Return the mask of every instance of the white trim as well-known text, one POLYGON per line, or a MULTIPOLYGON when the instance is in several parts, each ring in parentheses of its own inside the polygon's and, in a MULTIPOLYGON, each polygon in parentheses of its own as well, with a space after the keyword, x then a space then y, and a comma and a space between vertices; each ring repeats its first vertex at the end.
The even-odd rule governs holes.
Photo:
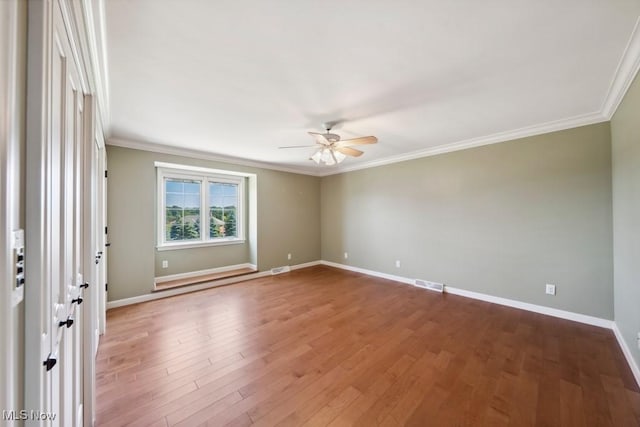
POLYGON ((623 336, 616 323, 614 321, 613 327, 613 331, 616 338, 621 348, 624 355, 637 383, 640 387, 640 368, 636 362, 623 336))
MULTIPOLYGON (((445 285, 445 292, 470 298, 521 309, 587 324, 605 328, 612 329, 614 324, 613 320, 604 319, 577 313, 552 308, 484 294, 465 290, 445 285)), ((415 286, 414 280, 400 276, 393 275, 356 267, 350 266, 323 260, 319 262, 324 265, 387 279, 415 286)))
MULTIPOLYGON (((203 290, 216 287, 245 281, 265 277, 271 276, 271 271, 267 270, 241 276, 218 280, 214 282, 205 283, 158 292, 107 302, 107 309, 125 306, 154 300, 182 294, 192 292, 203 290)), ((292 271, 322 264, 322 260, 309 262, 290 266, 292 271)))
POLYGON ((107 302, 106 306, 107 310, 118 307, 140 303, 173 296, 202 290, 249 280, 267 276, 271 276, 270 271, 264 271, 225 279, 217 280, 214 282, 210 282, 156 292, 129 298, 112 301, 107 302))
MULTIPOLYGON (((20 205, 26 200, 23 192, 24 156, 21 152, 26 136, 27 125, 21 120, 26 110, 26 104, 27 70, 27 48, 28 14, 27 5, 17 2, 3 2, 0 7, 0 70, 0 105, 2 112, 0 119, 0 208, 0 280, 2 287, 0 295, 0 348, 4 349, 0 355, 0 407, 8 409, 12 408, 25 407, 20 395, 24 376, 20 361, 22 354, 20 321, 25 317, 17 307, 24 299, 24 285, 16 288, 16 277, 14 252, 17 245, 13 235, 17 229, 24 226, 20 221, 20 205)), ((29 328, 30 323, 22 321, 25 329, 29 328)), ((24 237, 21 243, 24 248, 24 237)))
POLYGON ((245 226, 246 222, 245 209, 246 182, 252 175, 233 172, 229 173, 224 170, 187 166, 183 167, 178 164, 155 162, 157 186, 156 208, 157 214, 157 233, 156 250, 161 251, 201 247, 228 245, 245 243, 245 226), (166 194, 165 183, 167 179, 190 180, 199 183, 200 193, 200 235, 198 239, 178 241, 166 241, 165 200, 166 194), (210 227, 209 218, 210 200, 209 187, 210 183, 225 183, 235 185, 237 189, 236 224, 236 236, 210 238, 210 227))
POLYGON ((257 270, 256 265, 249 263, 243 263, 239 264, 226 266, 201 270, 175 274, 155 277, 154 281, 156 284, 176 280, 218 273, 234 270, 246 268, 251 268, 257 270))
POLYGON ((360 273, 367 275, 386 279, 402 283, 414 285, 414 281, 405 277, 388 274, 362 268, 337 263, 329 261, 321 260, 319 264, 337 268, 349 271, 360 273))
POLYGON ((117 138, 111 138, 106 142, 110 145, 168 154, 209 160, 294 173, 321 177, 396 163, 436 155, 538 135, 607 121, 611 119, 634 79, 640 68, 640 18, 638 18, 619 63, 600 111, 593 112, 516 129, 439 145, 412 152, 361 163, 350 165, 342 163, 340 167, 320 168, 286 166, 265 162, 254 161, 196 150, 139 141, 128 140, 117 138))
MULTIPOLYGON (((26 169, 26 184, 24 195, 26 200, 25 223, 26 234, 25 247, 29 248, 25 268, 25 289, 24 318, 29 320, 24 329, 24 366, 31 367, 40 366, 45 358, 49 340, 47 320, 42 308, 50 306, 42 290, 49 285, 46 272, 46 228, 45 195, 47 171, 46 166, 46 149, 49 143, 49 98, 51 79, 49 70, 50 62, 49 54, 52 41, 52 2, 33 2, 28 5, 27 75, 26 126, 26 169)), ((45 376, 41 369, 24 369, 24 407, 45 410, 51 409, 49 392, 45 396, 45 390, 50 390, 50 378, 45 376)))
POLYGON ((165 242, 160 246, 156 246, 156 250, 159 252, 186 249, 206 247, 221 246, 239 244, 245 244, 247 239, 237 238, 217 238, 214 240, 209 240, 181 241, 173 242, 169 243, 165 242))
POLYGON ((529 303, 519 301, 495 296, 461 289, 445 285, 445 292, 452 294, 474 299, 524 310, 582 323, 609 329, 613 328, 614 322, 610 320, 582 314, 529 303))
POLYGON ((287 167, 264 162, 251 161, 243 159, 220 155, 216 155, 202 151, 182 148, 146 142, 125 140, 116 138, 109 138, 106 144, 122 147, 154 152, 236 164, 307 175, 321 177, 396 163, 426 157, 519 139, 603 122, 609 119, 601 112, 590 113, 502 132, 440 145, 416 151, 362 163, 358 163, 350 166, 343 163, 339 167, 315 168, 311 170, 304 168, 287 167))
POLYGON ((218 175, 223 175, 219 177, 223 179, 226 174, 227 175, 242 177, 251 177, 256 175, 251 173, 232 171, 222 169, 218 169, 202 167, 172 163, 156 161, 155 160, 154 165, 156 168, 169 169, 173 172, 179 173, 190 172, 195 172, 199 174, 218 175))
POLYGON ((318 261, 313 261, 295 265, 289 266, 291 270, 292 271, 306 268, 318 265, 322 264, 321 263, 321 261, 317 260, 318 261))
POLYGON ((57 3, 60 9, 61 14, 66 33, 72 57, 78 71, 78 75, 82 92, 86 94, 90 93, 90 88, 88 82, 87 77, 83 71, 87 69, 84 66, 84 57, 79 54, 78 47, 79 44, 76 40, 75 34, 77 33, 75 24, 71 18, 72 13, 69 9, 69 4, 63 0, 58 0, 57 3))
POLYGON ((351 166, 341 167, 338 169, 323 169, 323 172, 317 173, 316 176, 326 176, 375 167, 427 157, 488 145, 520 139, 552 132, 564 130, 607 121, 607 119, 600 111, 586 114, 512 130, 496 133, 489 135, 468 139, 456 142, 439 145, 416 151, 362 163, 358 163, 351 166))
POLYGON ((136 141, 117 138, 109 138, 106 145, 135 149, 139 150, 172 155, 225 163, 235 165, 252 167, 306 175, 319 176, 319 174, 305 169, 288 166, 283 166, 265 162, 254 161, 235 157, 212 153, 204 151, 148 142, 136 141))
POLYGON ((97 10, 94 10, 92 1, 86 1, 81 3, 85 24, 88 47, 88 52, 90 57, 88 61, 91 68, 95 90, 97 93, 97 100, 99 114, 96 114, 97 120, 105 123, 109 123, 110 114, 109 107, 109 89, 105 30, 106 26, 104 8, 104 2, 101 0, 97 0, 97 10), (98 34, 99 38, 100 44, 98 41, 98 34))
POLYGON ((612 118, 639 70, 640 68, 640 18, 638 18, 624 51, 612 80, 606 97, 601 110, 604 117, 608 120, 612 118))

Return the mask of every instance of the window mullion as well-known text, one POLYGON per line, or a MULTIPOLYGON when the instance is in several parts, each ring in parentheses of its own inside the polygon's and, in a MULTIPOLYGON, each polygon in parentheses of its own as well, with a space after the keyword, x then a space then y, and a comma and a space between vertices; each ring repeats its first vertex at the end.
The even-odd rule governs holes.
POLYGON ((201 183, 201 221, 202 241, 208 241, 210 236, 209 229, 209 223, 208 204, 209 200, 208 191, 208 178, 203 176, 201 183))

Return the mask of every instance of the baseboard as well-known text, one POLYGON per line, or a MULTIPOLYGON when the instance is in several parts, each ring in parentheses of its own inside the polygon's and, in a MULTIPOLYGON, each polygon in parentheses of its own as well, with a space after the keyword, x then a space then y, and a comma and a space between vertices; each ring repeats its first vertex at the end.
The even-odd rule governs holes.
POLYGON ((621 332, 618 327, 614 322, 612 329, 621 348, 629 366, 639 387, 640 387, 640 369, 638 365, 632 355, 631 351, 623 337, 621 332))
MULTIPOLYGON (((231 284, 263 277, 271 276, 271 272, 268 270, 235 277, 228 278, 206 283, 191 285, 190 286, 166 290, 159 292, 142 295, 134 297, 121 299, 107 302, 106 306, 107 310, 110 309, 149 301, 202 290, 231 284)), ((290 266, 292 271, 321 264, 320 260, 290 266)), ((241 266, 255 266, 251 264, 241 264, 241 266)), ((162 276, 166 278, 171 276, 162 276)))
POLYGON ((220 273, 229 271, 234 270, 246 268, 251 268, 257 270, 256 265, 249 263, 242 263, 244 264, 239 264, 208 269, 170 275, 156 277, 153 281, 157 284, 175 280, 190 278, 211 274, 220 273))
POLYGON ((264 271, 218 280, 214 282, 210 282, 171 289, 160 292, 152 293, 129 298, 121 299, 107 302, 106 306, 107 310, 118 307, 135 304, 173 296, 202 290, 216 287, 268 276, 272 273, 268 271, 264 271))
POLYGON ((290 268, 292 271, 306 268, 318 265, 322 264, 321 263, 321 261, 317 260, 319 261, 315 261, 299 264, 290 266, 290 268))
MULTIPOLYGON (((444 292, 493 303, 516 308, 560 318, 579 322, 609 329, 613 328, 614 322, 610 320, 552 308, 494 296, 465 290, 445 285, 444 292)), ((333 267, 391 280, 415 286, 414 279, 388 274, 366 269, 350 266, 323 260, 321 264, 333 267)))
POLYGON ((582 314, 553 308, 519 301, 465 290, 445 285, 445 292, 470 298, 525 310, 564 319, 605 328, 612 329, 614 322, 610 320, 582 314))
POLYGON ((382 278, 394 281, 413 285, 413 280, 400 276, 383 273, 375 271, 352 266, 337 263, 329 261, 321 260, 320 264, 337 268, 350 271, 356 272, 364 274, 371 276, 382 278))

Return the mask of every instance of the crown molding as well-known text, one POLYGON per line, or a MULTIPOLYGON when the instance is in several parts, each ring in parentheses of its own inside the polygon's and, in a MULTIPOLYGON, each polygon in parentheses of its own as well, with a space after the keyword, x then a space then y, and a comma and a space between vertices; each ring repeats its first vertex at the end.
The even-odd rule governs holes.
MULTIPOLYGON (((599 111, 521 128, 439 145, 407 153, 349 165, 342 164, 337 167, 318 169, 288 166, 266 162, 255 161, 197 150, 146 142, 136 141, 118 138, 109 138, 107 145, 118 146, 173 155, 177 155, 252 167, 320 177, 334 175, 426 157, 513 140, 607 121, 611 119, 624 97, 640 68, 640 18, 638 18, 619 62, 605 98, 599 111)), ((98 18, 101 28, 101 46, 96 46, 101 56, 99 60, 94 54, 91 62, 102 65, 102 91, 105 95, 97 97, 104 117, 103 123, 108 123, 108 92, 108 79, 106 67, 107 62, 104 32, 104 11, 100 9, 98 18)), ((104 8, 103 0, 98 0, 98 7, 104 8)), ((93 33, 92 44, 96 44, 97 38, 93 33)))
POLYGON ((640 68, 640 18, 638 18, 617 68, 600 111, 585 114, 493 134, 435 146, 407 153, 356 164, 315 170, 299 167, 284 166, 266 162, 253 161, 235 157, 213 154, 208 152, 151 143, 114 138, 110 138, 106 144, 111 145, 169 154, 210 160, 239 165, 321 177, 328 176, 386 165, 492 144, 515 140, 538 135, 609 121, 615 113, 640 68))
POLYGON ((628 43, 624 51, 613 78, 601 110, 603 115, 607 120, 611 120, 621 102, 634 79, 640 68, 640 18, 638 18, 635 25, 628 43))
POLYGON ((345 167, 335 170, 328 170, 324 173, 319 173, 318 176, 327 176, 401 162, 426 157, 462 150, 492 144, 520 139, 527 137, 603 122, 608 120, 601 112, 594 112, 588 114, 571 117, 569 118, 497 133, 489 135, 436 146, 408 153, 345 167))
POLYGON ((233 164, 234 165, 251 167, 312 176, 320 176, 320 175, 305 169, 278 165, 266 162, 255 161, 229 156, 220 155, 198 150, 147 142, 118 138, 108 138, 105 145, 129 148, 139 150, 192 158, 233 164))
POLYGON ((93 77, 97 94, 98 113, 97 117, 103 125, 110 123, 109 83, 107 61, 106 32, 106 26, 104 4, 103 0, 97 0, 93 2, 89 0, 81 3, 86 29, 86 39, 89 46, 89 62, 93 73, 93 77))
POLYGON ((599 112, 587 114, 518 129, 436 146, 408 153, 348 166, 332 167, 312 171, 308 169, 283 166, 265 162, 252 161, 240 158, 209 153, 204 151, 153 143, 119 138, 111 138, 107 139, 107 145, 117 146, 166 154, 203 159, 239 165, 320 177, 328 176, 422 158, 486 145, 515 140, 537 135, 603 122, 609 120, 599 112))
POLYGON ((640 18, 638 18, 610 85, 605 99, 600 110, 590 113, 493 134, 435 146, 407 153, 347 166, 343 164, 338 167, 314 170, 278 165, 272 163, 253 161, 235 157, 213 154, 204 151, 173 147, 159 144, 114 138, 109 139, 107 144, 111 145, 161 153, 209 160, 240 165, 320 177, 333 175, 397 163, 461 150, 504 142, 608 121, 612 118, 640 68, 640 18))

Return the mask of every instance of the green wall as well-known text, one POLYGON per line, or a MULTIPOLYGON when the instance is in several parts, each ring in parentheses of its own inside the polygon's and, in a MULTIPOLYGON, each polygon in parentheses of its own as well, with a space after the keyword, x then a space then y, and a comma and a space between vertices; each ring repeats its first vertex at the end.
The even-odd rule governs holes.
POLYGON ((615 321, 638 366, 640 366, 640 351, 637 344, 638 334, 640 330, 640 117, 640 81, 637 76, 611 121, 613 170, 613 223, 614 245, 614 283, 615 321))
POLYGON ((154 277, 163 275, 194 271, 254 261, 257 252, 258 270, 267 270, 276 266, 291 265, 318 260, 320 256, 319 215, 320 211, 320 178, 308 176, 157 153, 113 146, 107 146, 109 176, 108 181, 108 222, 110 243, 108 265, 109 301, 147 294, 153 290, 154 277), (248 210, 257 209, 257 240, 241 244, 156 252, 156 161, 206 167, 255 174, 257 183, 257 206, 247 206, 248 210), (169 269, 161 269, 161 260, 169 260, 169 269), (287 260, 287 253, 292 253, 292 261, 287 260))
POLYGON ((257 174, 258 236, 256 249, 259 270, 321 259, 400 276, 436 281, 467 290, 608 319, 614 319, 612 226, 611 133, 609 122, 321 178, 227 164, 109 146, 109 220, 111 248, 109 255, 109 300, 114 300, 150 293, 156 276, 249 262, 251 248, 241 245, 155 252, 155 160, 239 171, 257 174), (558 286, 554 297, 544 293, 546 282, 558 286), (160 270, 161 259, 168 259, 170 269, 160 270), (288 252, 293 254, 292 262, 285 259, 288 252))
POLYGON ((322 259, 385 273, 440 282, 458 288, 613 320, 612 212, 611 201, 611 151, 609 123, 602 123, 528 138, 326 177, 321 182, 321 235, 322 259), (557 285, 557 296, 545 295, 545 286, 548 282, 557 285), (395 260, 400 260, 400 268, 395 267, 395 260))

